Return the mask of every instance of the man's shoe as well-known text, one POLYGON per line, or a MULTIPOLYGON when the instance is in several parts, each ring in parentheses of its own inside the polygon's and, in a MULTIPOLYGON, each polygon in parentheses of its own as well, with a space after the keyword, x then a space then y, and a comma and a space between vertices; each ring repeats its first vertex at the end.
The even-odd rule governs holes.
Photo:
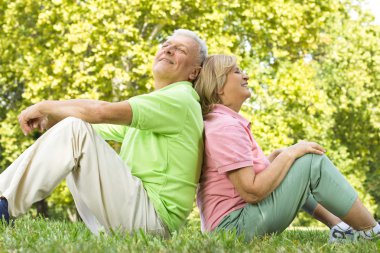
POLYGON ((9 223, 9 219, 8 204, 7 200, 4 198, 0 198, 0 215, 1 221, 4 225, 4 220, 8 225, 9 223))
POLYGON ((341 243, 353 241, 357 240, 358 236, 357 232, 355 230, 348 226, 346 229, 342 228, 338 225, 334 225, 330 230, 329 239, 329 243, 341 243))

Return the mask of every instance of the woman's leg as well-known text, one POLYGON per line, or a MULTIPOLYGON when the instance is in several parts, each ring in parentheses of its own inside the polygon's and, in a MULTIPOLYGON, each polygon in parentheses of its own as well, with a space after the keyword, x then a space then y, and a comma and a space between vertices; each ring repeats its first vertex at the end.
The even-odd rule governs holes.
POLYGON ((325 208, 317 202, 312 194, 310 194, 306 202, 303 206, 302 209, 307 212, 312 216, 330 228, 329 237, 329 242, 331 243, 336 242, 340 242, 346 240, 355 240, 356 237, 353 229, 339 218, 330 212, 325 208))
MULTIPOLYGON (((230 228, 235 227, 238 232, 244 232, 247 240, 256 235, 262 235, 268 233, 281 232, 287 228, 293 220, 300 208, 304 205, 310 194, 312 194, 318 202, 337 217, 344 217, 348 215, 357 198, 357 194, 355 191, 326 156, 314 155, 308 154, 296 160, 292 167, 283 181, 275 191, 265 199, 256 204, 249 204, 241 210, 238 210, 225 217, 217 228, 230 228)), ((359 221, 357 217, 349 217, 349 219, 344 219, 349 225, 353 219, 362 225, 369 224, 373 224, 373 218, 359 221)))
POLYGON ((339 223, 343 220, 349 223, 354 228, 357 230, 364 230, 369 229, 376 225, 376 223, 369 211, 364 206, 358 197, 349 211, 346 216, 342 217, 342 219, 336 216, 330 212, 325 208, 317 202, 311 193, 308 198, 303 207, 303 209, 313 216, 315 218, 331 228, 339 223))
POLYGON ((372 215, 364 206, 358 197, 349 212, 341 219, 344 221, 355 229, 359 231, 366 230, 368 230, 374 227, 377 223, 374 219, 372 215))
POLYGON ((316 201, 311 193, 308 198, 302 208, 302 209, 308 213, 316 219, 324 224, 330 228, 331 228, 341 222, 342 220, 330 212, 316 201))

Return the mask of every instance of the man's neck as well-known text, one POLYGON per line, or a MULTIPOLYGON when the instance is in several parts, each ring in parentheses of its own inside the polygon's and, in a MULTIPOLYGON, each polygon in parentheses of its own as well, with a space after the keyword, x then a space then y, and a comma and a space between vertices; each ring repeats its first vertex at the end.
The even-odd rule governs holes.
POLYGON ((167 86, 171 84, 167 82, 160 82, 156 81, 154 84, 155 90, 158 90, 167 86))
MULTIPOLYGON (((154 83, 155 90, 158 90, 167 86, 174 83, 179 82, 181 81, 171 81, 170 82, 166 81, 157 81, 157 79, 154 83)), ((182 80, 182 81, 186 81, 187 80, 182 80)))

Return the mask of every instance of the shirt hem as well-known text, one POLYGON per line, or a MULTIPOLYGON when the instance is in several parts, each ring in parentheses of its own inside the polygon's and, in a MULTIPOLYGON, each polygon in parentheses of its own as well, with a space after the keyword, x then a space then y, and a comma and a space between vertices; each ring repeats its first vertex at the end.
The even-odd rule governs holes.
POLYGON ((219 174, 222 174, 226 172, 242 168, 243 167, 253 166, 253 161, 251 160, 247 161, 245 161, 231 164, 220 167, 217 169, 219 174))
POLYGON ((217 219, 211 226, 209 230, 205 229, 209 232, 211 232, 217 228, 220 223, 223 219, 224 218, 228 215, 237 210, 244 208, 247 204, 246 202, 244 205, 235 207, 230 210, 224 215, 217 219))

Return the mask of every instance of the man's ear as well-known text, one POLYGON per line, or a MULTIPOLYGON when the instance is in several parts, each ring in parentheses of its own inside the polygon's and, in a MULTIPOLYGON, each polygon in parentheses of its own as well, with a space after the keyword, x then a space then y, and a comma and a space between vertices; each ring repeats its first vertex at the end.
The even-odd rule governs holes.
POLYGON ((196 66, 196 68, 195 66, 192 72, 191 72, 189 76, 189 80, 192 82, 193 81, 195 81, 198 76, 200 72, 201 68, 200 66, 196 66))

